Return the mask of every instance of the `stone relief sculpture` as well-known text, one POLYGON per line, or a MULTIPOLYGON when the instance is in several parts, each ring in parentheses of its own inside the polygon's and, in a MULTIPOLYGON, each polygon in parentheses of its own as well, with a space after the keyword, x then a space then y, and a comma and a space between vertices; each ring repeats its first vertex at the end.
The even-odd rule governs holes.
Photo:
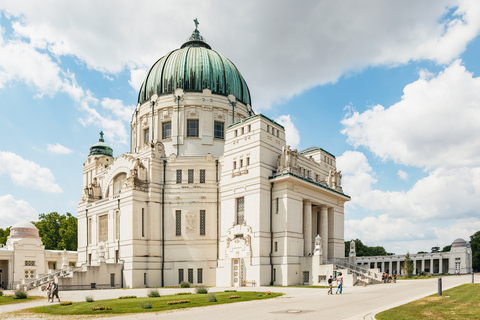
POLYGON ((350 244, 350 248, 349 257, 356 257, 356 253, 355 242, 354 240, 351 240, 350 244))
POLYGON ((333 189, 343 193, 343 190, 341 186, 341 180, 342 176, 341 171, 337 171, 336 168, 330 170, 329 174, 326 178, 326 182, 327 186, 333 189))
POLYGON ((295 149, 291 150, 289 145, 282 147, 282 152, 279 156, 277 160, 277 174, 285 173, 289 172, 293 173, 298 174, 299 169, 297 164, 299 155, 297 149, 295 149))
POLYGON ((322 255, 323 253, 322 247, 321 244, 321 238, 317 233, 317 236, 315 238, 315 244, 314 255, 322 255))
POLYGON ((88 186, 84 187, 82 194, 81 201, 94 201, 98 200, 102 198, 102 194, 100 185, 97 181, 97 178, 93 178, 92 182, 88 186))
POLYGON ((196 216, 195 212, 191 211, 189 211, 186 216, 186 231, 189 232, 195 232, 197 223, 196 222, 196 216))
POLYGON ((147 177, 147 171, 145 167, 140 160, 141 159, 136 159, 134 166, 130 171, 125 183, 124 188, 125 189, 129 189, 134 188, 132 189, 143 191, 147 191, 148 186, 147 177))

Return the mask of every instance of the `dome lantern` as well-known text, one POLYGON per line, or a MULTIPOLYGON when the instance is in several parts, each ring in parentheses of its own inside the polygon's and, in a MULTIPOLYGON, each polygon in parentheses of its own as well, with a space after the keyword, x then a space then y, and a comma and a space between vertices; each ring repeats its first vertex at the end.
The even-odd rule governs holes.
POLYGON ((90 147, 90 156, 93 155, 106 155, 112 157, 113 157, 113 149, 107 144, 105 142, 103 138, 104 133, 101 130, 99 141, 90 147))

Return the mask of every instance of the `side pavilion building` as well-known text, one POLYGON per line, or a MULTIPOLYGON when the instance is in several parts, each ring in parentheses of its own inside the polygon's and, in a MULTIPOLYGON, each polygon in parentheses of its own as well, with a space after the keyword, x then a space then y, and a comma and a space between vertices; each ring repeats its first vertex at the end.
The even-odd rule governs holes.
POLYGON ((319 282, 314 270, 331 258, 342 258, 344 254, 344 203, 350 199, 341 188, 341 174, 336 168, 336 157, 321 148, 313 147, 300 152, 286 145, 284 127, 266 116, 254 113, 247 83, 235 65, 221 54, 211 49, 196 28, 190 37, 182 46, 159 59, 148 72, 139 92, 138 103, 132 115, 130 151, 115 158, 112 150, 101 136, 99 142, 92 146, 83 170, 83 192, 78 209, 78 263, 86 265, 121 264, 121 274, 109 279, 130 287, 177 285, 184 280, 196 285, 239 286, 247 284, 275 285, 289 285, 319 282))

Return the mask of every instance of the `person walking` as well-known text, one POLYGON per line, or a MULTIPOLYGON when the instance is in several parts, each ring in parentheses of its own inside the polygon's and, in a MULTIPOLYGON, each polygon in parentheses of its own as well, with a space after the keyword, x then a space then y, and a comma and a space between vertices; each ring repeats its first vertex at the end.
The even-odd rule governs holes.
POLYGON ((343 281, 343 277, 341 272, 340 271, 339 276, 338 274, 336 281, 337 279, 337 287, 338 285, 336 292, 337 295, 338 293, 342 294, 343 281))
MULTIPOLYGON (((51 298, 51 289, 52 287, 51 282, 48 282, 48 283, 47 287, 43 290, 47 292, 47 301, 50 302, 51 298)), ((52 300, 53 302, 53 299, 52 300)))
POLYGON ((330 294, 333 295, 332 289, 333 287, 333 279, 331 275, 330 274, 330 278, 328 280, 329 289, 327 293, 328 296, 330 294))
POLYGON ((58 284, 53 281, 52 282, 52 287, 51 291, 52 289, 51 299, 53 303, 53 299, 55 296, 58 300, 59 303, 60 301, 58 293, 58 284))
POLYGON ((395 284, 396 282, 397 276, 396 271, 393 276, 394 282, 395 284))

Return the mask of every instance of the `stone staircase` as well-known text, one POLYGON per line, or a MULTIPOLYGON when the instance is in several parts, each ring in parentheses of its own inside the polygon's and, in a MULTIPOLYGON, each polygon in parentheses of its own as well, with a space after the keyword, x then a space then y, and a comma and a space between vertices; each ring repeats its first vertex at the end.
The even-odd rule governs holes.
POLYGON ((342 259, 338 258, 330 259, 329 258, 329 262, 335 265, 337 270, 340 269, 348 269, 352 273, 357 275, 357 283, 363 284, 363 282, 370 284, 376 284, 381 283, 382 275, 381 273, 372 270, 355 264, 350 263, 347 258, 342 259))
POLYGON ((24 278, 22 282, 16 285, 17 290, 21 289, 25 291, 32 290, 43 286, 48 284, 49 282, 54 281, 58 283, 58 278, 66 278, 73 277, 74 273, 83 269, 83 266, 77 267, 70 267, 72 266, 66 268, 60 269, 54 272, 44 275, 33 280, 26 281, 24 278))

